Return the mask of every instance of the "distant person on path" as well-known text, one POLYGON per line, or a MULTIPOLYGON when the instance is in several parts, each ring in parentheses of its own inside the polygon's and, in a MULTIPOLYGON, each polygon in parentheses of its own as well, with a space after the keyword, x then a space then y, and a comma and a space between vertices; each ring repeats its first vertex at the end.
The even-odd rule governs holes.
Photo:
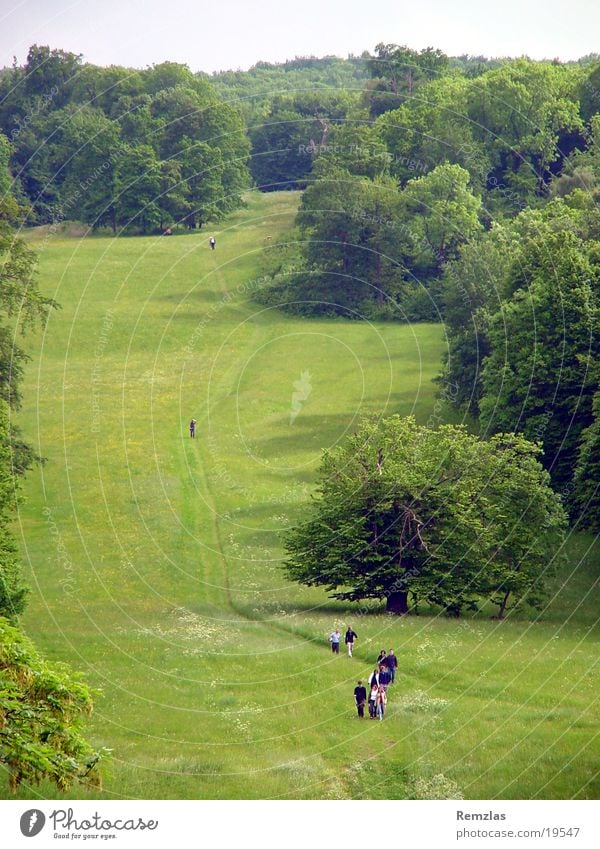
POLYGON ((384 716, 387 703, 387 695, 384 687, 380 685, 377 692, 376 697, 376 713, 379 719, 382 720, 384 716))
POLYGON ((364 718, 364 709, 365 703, 367 699, 367 693, 366 689, 363 685, 361 680, 359 680, 354 690, 354 694, 357 707, 358 717, 360 718, 364 718))
POLYGON ((385 661, 386 656, 386 652, 385 650, 381 650, 378 657, 376 662, 378 666, 382 664, 381 663, 385 661))
POLYGON ((214 251, 215 250, 216 242, 214 237, 212 236, 211 235, 209 242, 212 251, 213 250, 214 251))
POLYGON ((347 646, 348 654, 349 658, 353 656, 353 647, 354 641, 358 639, 357 634, 353 631, 351 626, 348 626, 345 636, 345 643, 347 646))
POLYGON ((378 695, 378 686, 374 683, 370 691, 368 707, 369 709, 369 715, 371 719, 376 719, 376 706, 378 695))
POLYGON ((337 629, 333 632, 332 632, 329 638, 331 645, 333 655, 334 654, 339 654, 339 651, 341 636, 339 629, 337 629))
POLYGON ((194 439, 195 438, 195 434, 196 420, 192 418, 189 425, 190 437, 194 439))
POLYGON ((398 666, 398 661, 393 649, 390 649, 385 661, 386 666, 390 674, 390 683, 394 684, 396 675, 396 670, 398 666))

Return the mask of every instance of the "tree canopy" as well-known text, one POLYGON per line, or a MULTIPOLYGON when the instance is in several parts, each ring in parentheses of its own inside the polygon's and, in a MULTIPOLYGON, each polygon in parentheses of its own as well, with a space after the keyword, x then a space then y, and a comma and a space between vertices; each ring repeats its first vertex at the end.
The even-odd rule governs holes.
POLYGON ((551 489, 549 476, 539 462, 540 448, 519 435, 499 434, 486 441, 469 434, 464 427, 445 425, 436 430, 417 425, 414 419, 394 416, 375 422, 364 422, 346 442, 323 455, 315 500, 309 516, 288 533, 286 570, 289 577, 304 584, 325 586, 338 599, 385 599, 388 611, 403 614, 420 602, 440 605, 454 615, 487 600, 497 605, 500 618, 519 601, 538 605, 546 578, 560 552, 566 520, 560 499, 551 489))
POLYGON ((8 767, 11 791, 15 791, 21 783, 35 784, 44 779, 50 780, 61 791, 65 791, 76 781, 93 786, 100 785, 99 763, 108 751, 104 749, 94 749, 81 734, 83 721, 92 711, 92 693, 64 664, 50 663, 42 659, 29 639, 0 616, 0 761, 8 767))

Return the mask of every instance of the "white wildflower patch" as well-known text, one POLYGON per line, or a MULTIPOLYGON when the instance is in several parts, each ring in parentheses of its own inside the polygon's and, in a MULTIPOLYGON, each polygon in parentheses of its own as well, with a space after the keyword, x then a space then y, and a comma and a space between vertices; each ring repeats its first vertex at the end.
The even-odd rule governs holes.
POLYGON ((398 702, 399 708, 404 710, 424 712, 436 712, 445 708, 449 704, 448 700, 437 698, 433 698, 429 696, 423 691, 418 690, 405 696, 398 702))
POLYGON ((409 784, 409 798, 417 800, 448 800, 453 799, 462 800, 464 796, 459 786, 456 782, 440 773, 429 778, 421 777, 412 780, 409 784))
POLYGON ((423 666, 436 662, 443 662, 446 658, 446 652, 455 650, 462 645, 461 641, 453 637, 447 636, 435 641, 433 641, 427 638, 417 646, 415 653, 417 666, 423 666))
POLYGON ((138 629, 135 633, 144 637, 157 637, 175 644, 193 644, 183 648, 182 653, 186 655, 205 654, 207 648, 214 649, 219 647, 226 641, 236 636, 228 625, 206 619, 191 611, 186 608, 178 607, 169 612, 169 625, 157 624, 151 627, 138 629))

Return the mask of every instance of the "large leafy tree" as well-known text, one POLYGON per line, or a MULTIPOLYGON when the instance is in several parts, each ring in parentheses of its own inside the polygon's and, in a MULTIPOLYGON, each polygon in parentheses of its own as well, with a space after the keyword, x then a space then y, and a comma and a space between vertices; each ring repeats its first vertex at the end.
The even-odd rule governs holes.
POLYGON ((504 287, 509 265, 513 262, 516 239, 507 227, 496 224, 491 230, 480 233, 462 246, 459 255, 445 267, 439 286, 439 305, 443 318, 448 347, 445 356, 443 379, 445 396, 458 406, 477 417, 482 393, 481 378, 483 363, 489 352, 487 328, 490 317, 498 309, 505 296, 504 287))
POLYGON ((518 59, 491 70, 476 80, 470 90, 467 115, 471 122, 474 140, 483 144, 491 165, 487 180, 492 200, 496 192, 505 211, 520 209, 513 201, 513 195, 530 201, 545 191, 546 185, 561 158, 568 153, 581 137, 583 125, 578 109, 576 89, 577 79, 572 70, 563 65, 518 59))
POLYGON ((24 212, 11 195, 0 198, 0 396, 14 408, 18 408, 20 401, 19 383, 26 354, 18 343, 19 333, 15 328, 15 318, 22 334, 37 322, 43 320, 55 303, 41 294, 35 280, 35 254, 17 234, 15 227, 21 224, 24 212))
POLYGON ((409 223, 411 247, 409 253, 414 269, 421 275, 429 276, 438 274, 449 260, 456 257, 460 245, 468 241, 483 229, 480 220, 481 200, 471 192, 469 173, 459 165, 442 164, 424 176, 410 181, 401 194, 403 217, 409 223))
POLYGON ((216 220, 228 209, 228 199, 224 197, 223 176, 225 166, 220 150, 203 142, 195 142, 186 137, 181 142, 176 161, 180 168, 184 202, 184 213, 183 220, 190 229, 201 226, 210 219, 216 220))
POLYGON ((45 318, 55 302, 41 294, 35 280, 35 255, 16 234, 15 226, 21 224, 23 212, 9 193, 0 198, 0 615, 13 617, 23 610, 25 592, 20 579, 14 540, 11 531, 11 524, 14 519, 19 477, 31 466, 34 458, 33 450, 22 440, 19 429, 10 424, 9 410, 20 406, 20 382, 26 353, 17 342, 19 331, 23 333, 45 318))
POLYGON ((35 783, 46 777, 54 782, 62 792, 76 780, 99 784, 98 763, 105 752, 95 750, 81 735, 82 717, 92 709, 91 693, 64 666, 46 662, 38 654, 28 639, 13 626, 24 607, 26 591, 21 578, 17 548, 11 527, 15 519, 20 477, 31 462, 32 452, 10 425, 10 406, 18 407, 20 365, 26 355, 14 342, 15 325, 23 328, 45 317, 55 303, 40 293, 34 278, 34 255, 16 235, 14 228, 20 221, 22 212, 9 194, 0 199, 0 314, 5 321, 0 328, 0 762, 8 768, 10 788, 14 791, 22 782, 35 783))
POLYGON ((481 201, 470 192, 468 172, 457 165, 441 165, 423 177, 409 182, 400 192, 394 180, 385 174, 385 162, 381 174, 372 179, 335 166, 328 155, 318 158, 314 170, 315 181, 304 192, 298 218, 303 237, 302 266, 295 269, 285 288, 291 300, 306 302, 302 310, 323 313, 354 311, 359 313, 421 319, 435 317, 435 307, 429 292, 430 283, 457 252, 460 246, 482 229, 479 219, 481 201))
POLYGON ((469 101, 472 85, 468 80, 459 76, 449 76, 433 80, 420 89, 418 98, 407 100, 400 108, 385 113, 377 122, 377 129, 389 152, 391 172, 404 183, 415 176, 416 171, 422 173, 441 163, 459 164, 470 173, 472 183, 479 190, 485 188, 486 178, 491 166, 489 155, 483 143, 474 139, 472 124, 468 116, 469 101))
POLYGON ((92 712, 92 693, 64 664, 46 662, 42 659, 28 638, 0 616, 0 762, 8 768, 10 790, 14 792, 21 783, 35 784, 44 779, 52 781, 62 793, 76 781, 93 786, 100 785, 99 763, 108 751, 94 748, 82 735, 83 719, 92 712))
POLYGON ((0 617, 14 618, 23 611, 25 605, 26 589, 22 581, 18 559, 17 547, 10 527, 15 518, 18 487, 12 465, 11 438, 7 403, 0 399, 0 617))
POLYGON ((365 177, 374 180, 381 177, 389 176, 392 157, 389 153, 376 128, 365 121, 363 117, 357 117, 340 124, 332 125, 328 134, 326 144, 316 151, 318 158, 318 168, 314 168, 316 176, 323 176, 330 169, 344 169, 354 176, 365 177))
POLYGON ((574 501, 582 527, 592 527, 596 532, 600 531, 600 389, 594 394, 592 409, 593 419, 589 427, 583 430, 573 479, 574 487, 574 501))
POLYGON ((53 90, 57 106, 63 106, 68 100, 73 87, 81 68, 81 56, 65 51, 44 46, 32 45, 29 49, 24 70, 23 91, 26 97, 42 96, 53 90))
POLYGON ((354 177, 347 171, 340 169, 328 169, 325 177, 314 182, 305 192, 298 220, 306 237, 305 254, 307 275, 300 276, 295 286, 298 298, 316 301, 317 311, 330 312, 360 309, 370 300, 381 304, 398 293, 398 284, 401 278, 395 234, 395 224, 398 218, 399 196, 393 181, 383 177, 375 181, 354 177))
POLYGON ((252 157, 249 169, 256 184, 263 191, 304 188, 307 177, 311 169, 316 146, 320 143, 323 133, 314 117, 304 117, 287 105, 271 108, 268 115, 256 126, 250 129, 250 137, 252 145, 252 157))
POLYGON ((378 422, 365 422, 346 442, 323 455, 317 493, 310 515, 287 534, 287 576, 303 584, 325 586, 337 599, 385 599, 389 613, 408 613, 410 600, 439 604, 453 615, 485 598, 497 604, 500 616, 525 597, 533 605, 539 601, 544 577, 561 541, 566 518, 559 499, 549 487, 549 477, 538 461, 538 448, 520 436, 500 435, 483 442, 460 427, 446 425, 437 430, 418 426, 413 419, 394 416, 378 422))
POLYGON ((508 296, 501 308, 490 320, 488 334, 490 350, 483 369, 483 396, 480 403, 480 420, 484 431, 520 431, 532 439, 543 441, 545 465, 551 470, 554 483, 561 489, 570 488, 581 432, 592 423, 593 365, 600 356, 600 316, 596 294, 599 270, 590 244, 584 242, 572 232, 549 234, 526 243, 508 281, 508 296))
POLYGON ((115 167, 115 197, 114 201, 116 222, 122 227, 135 226, 145 233, 159 225, 161 214, 160 205, 161 169, 153 149, 148 145, 140 145, 133 148, 124 150, 115 167))
POLYGON ((365 99, 372 115, 378 115, 388 110, 398 107, 405 99, 413 97, 417 89, 427 81, 445 72, 448 64, 448 57, 441 51, 430 47, 417 51, 404 46, 380 43, 375 47, 375 55, 368 59, 367 66, 371 74, 372 80, 365 88, 365 99))
POLYGON ((600 63, 595 65, 582 82, 580 92, 580 110, 583 118, 588 121, 600 112, 600 63))
MULTIPOLYGON (((533 269, 527 270, 533 255, 531 244, 557 244, 568 232, 575 236, 578 244, 592 247, 594 238, 600 233, 599 219, 596 209, 586 203, 573 206, 557 198, 539 209, 526 209, 514 219, 497 223, 462 246, 457 258, 447 264, 439 284, 440 297, 439 301, 448 340, 448 348, 444 378, 448 397, 475 416, 479 415, 479 403, 483 394, 482 377, 483 362, 490 352, 488 329, 490 320, 518 288, 527 288, 533 269)), ((578 192, 582 197, 590 194, 578 192)), ((574 197, 566 199, 571 203, 574 197)))
POLYGON ((123 152, 118 124, 107 118, 101 111, 86 107, 79 109, 69 106, 52 114, 47 121, 48 144, 51 148, 49 181, 57 187, 60 193, 60 199, 55 214, 62 218, 79 218, 94 227, 109 225, 116 229, 116 218, 114 202, 115 190, 115 166, 123 152))
POLYGON ((209 146, 221 160, 221 188, 220 208, 227 212, 240 204, 240 193, 248 186, 248 172, 247 167, 250 145, 242 119, 236 109, 219 99, 208 83, 197 81, 194 89, 177 87, 160 91, 152 101, 152 114, 161 124, 158 145, 160 157, 164 160, 176 155, 182 146, 182 140, 187 138, 195 145, 203 143, 209 146))

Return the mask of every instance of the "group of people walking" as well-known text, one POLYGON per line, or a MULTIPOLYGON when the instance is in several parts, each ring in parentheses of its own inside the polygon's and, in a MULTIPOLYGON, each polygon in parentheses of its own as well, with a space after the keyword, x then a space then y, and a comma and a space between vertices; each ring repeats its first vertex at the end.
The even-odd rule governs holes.
POLYGON ((367 696, 367 687, 359 680, 354 690, 354 694, 359 718, 364 718, 365 703, 368 703, 369 718, 383 720, 387 704, 387 695, 388 687, 395 682, 396 672, 398 665, 398 660, 392 648, 387 655, 384 649, 379 654, 376 666, 368 679, 368 700, 367 696))
MULTIPOLYGON (((354 695, 359 719, 365 717, 365 705, 368 705, 369 718, 383 720, 387 704, 387 695, 388 687, 395 682, 398 661, 393 649, 389 649, 389 653, 382 649, 377 659, 375 667, 369 677, 366 685, 359 679, 354 690, 354 695)), ((353 648, 358 636, 349 625, 344 637, 349 658, 353 656, 353 648)), ((336 628, 329 637, 333 654, 339 654, 340 650, 341 636, 340 630, 336 628)))
MULTIPOLYGON (((354 642, 358 639, 358 635, 353 630, 351 626, 349 626, 345 634, 344 641, 347 648, 348 656, 353 657, 353 650, 354 642)), ((341 635, 339 629, 335 629, 335 631, 331 633, 329 639, 331 644, 332 652, 335 654, 339 654, 341 635)))

